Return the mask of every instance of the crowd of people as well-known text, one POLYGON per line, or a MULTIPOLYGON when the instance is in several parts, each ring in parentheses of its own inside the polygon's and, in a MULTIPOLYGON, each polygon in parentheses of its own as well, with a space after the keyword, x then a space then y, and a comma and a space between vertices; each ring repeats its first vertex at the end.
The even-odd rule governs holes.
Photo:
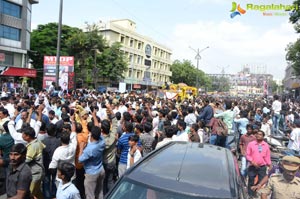
POLYGON ((297 156, 300 150, 300 107, 298 102, 281 98, 275 96, 271 99, 264 98, 256 99, 246 99, 225 97, 221 98, 206 96, 201 96, 189 99, 166 99, 158 98, 151 94, 123 93, 101 93, 84 89, 60 93, 57 97, 51 89, 41 91, 36 94, 32 89, 25 95, 6 96, 1 98, 0 117, 0 147, 1 153, 0 166, 0 198, 75 199, 101 199, 113 186, 117 179, 138 161, 154 150, 172 141, 179 141, 207 143, 232 149, 227 136, 233 133, 237 135, 239 146, 236 150, 241 152, 241 173, 248 181, 248 192, 251 197, 258 197, 265 198, 272 192, 273 198, 300 198, 300 189, 296 188, 300 184, 299 171, 300 160, 297 156), (271 152, 267 141, 273 132, 282 129, 290 136, 286 154, 291 156, 285 156, 279 165, 272 166, 271 161, 271 152))

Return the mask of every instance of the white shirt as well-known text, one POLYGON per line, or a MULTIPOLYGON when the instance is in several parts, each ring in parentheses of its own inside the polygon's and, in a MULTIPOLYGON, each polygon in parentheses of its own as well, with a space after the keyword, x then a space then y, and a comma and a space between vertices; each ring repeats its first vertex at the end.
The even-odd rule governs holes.
POLYGON ((290 135, 290 139, 288 144, 288 148, 292 150, 299 151, 300 151, 300 128, 297 128, 293 129, 293 130, 290 135))
POLYGON ((238 106, 236 106, 233 108, 234 116, 235 117, 240 114, 240 110, 238 106))
MULTIPOLYGON (((135 163, 141 159, 142 157, 140 151, 137 149, 134 154, 134 163, 135 163)), ((127 165, 126 169, 129 169, 130 167, 130 159, 131 157, 130 152, 130 148, 127 156, 127 165)))
POLYGON ((51 120, 50 121, 52 124, 56 124, 59 120, 55 117, 51 120))
POLYGON ((281 109, 282 105, 280 101, 279 100, 275 100, 272 104, 272 110, 275 112, 273 113, 280 114, 281 109))
POLYGON ((120 107, 119 105, 119 111, 121 114, 122 116, 123 114, 123 113, 127 111, 127 107, 125 105, 121 105, 120 107))
POLYGON ((3 107, 8 110, 9 116, 12 117, 14 116, 15 109, 13 104, 9 103, 8 103, 3 107))
MULTIPOLYGON (((70 143, 67 145, 57 147, 53 154, 51 163, 49 165, 49 169, 56 169, 58 164, 58 161, 61 160, 68 162, 74 165, 75 167, 75 156, 77 144, 77 137, 75 132, 72 132, 70 135, 70 143)), ((73 175, 72 179, 75 179, 75 173, 74 176, 73 175)), ((55 178, 59 181, 60 181, 57 177, 55 178)))
MULTIPOLYGON (((21 129, 23 124, 23 120, 21 119, 19 119, 16 124, 15 127, 15 128, 17 131, 21 129)), ((30 122, 30 126, 33 128, 35 128, 36 120, 35 120, 31 118, 30 122)))
POLYGON ((158 142, 155 149, 157 149, 163 146, 168 143, 173 141, 172 138, 164 138, 162 141, 158 142))
POLYGON ((27 143, 24 139, 23 141, 22 134, 23 133, 18 133, 15 128, 15 124, 13 120, 11 120, 10 122, 9 120, 8 127, 11 137, 14 139, 14 143, 16 144, 21 143, 26 145, 27 143))
POLYGON ((153 128, 153 136, 155 136, 155 132, 158 130, 159 118, 157 115, 156 117, 154 117, 152 122, 153 128))
POLYGON ((194 113, 189 113, 186 117, 185 115, 184 122, 185 122, 187 126, 191 126, 192 124, 196 123, 197 118, 196 117, 194 113))
POLYGON ((57 187, 56 199, 81 199, 80 194, 78 190, 75 185, 70 182, 66 183, 67 184, 62 184, 62 182, 60 182, 58 188, 57 187))
POLYGON ((261 129, 259 130, 262 130, 265 134, 264 138, 268 138, 269 135, 270 137, 271 133, 271 128, 269 124, 267 123, 262 123, 261 125, 261 129))
POLYGON ((185 127, 187 128, 183 131, 178 132, 177 135, 173 135, 172 138, 173 141, 184 141, 188 142, 189 140, 188 134, 189 128, 190 127, 185 127))

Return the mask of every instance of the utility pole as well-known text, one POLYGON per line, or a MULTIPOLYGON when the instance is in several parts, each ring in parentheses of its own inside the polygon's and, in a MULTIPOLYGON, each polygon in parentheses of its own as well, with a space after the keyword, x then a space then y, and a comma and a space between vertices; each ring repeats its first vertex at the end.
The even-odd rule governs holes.
MULTIPOLYGON (((196 54, 195 58, 197 61, 197 70, 199 70, 199 62, 201 58, 200 53, 209 48, 209 46, 206 47, 200 50, 199 49, 199 48, 196 50, 193 48, 189 46, 189 48, 195 52, 196 52, 196 54)), ((199 86, 200 88, 199 81, 199 77, 200 76, 196 75, 196 81, 197 93, 199 93, 199 86)))
POLYGON ((61 40, 61 36, 62 22, 63 6, 63 0, 60 0, 59 14, 58 31, 57 42, 57 46, 56 63, 56 86, 59 86, 59 74, 60 60, 60 56, 61 40))

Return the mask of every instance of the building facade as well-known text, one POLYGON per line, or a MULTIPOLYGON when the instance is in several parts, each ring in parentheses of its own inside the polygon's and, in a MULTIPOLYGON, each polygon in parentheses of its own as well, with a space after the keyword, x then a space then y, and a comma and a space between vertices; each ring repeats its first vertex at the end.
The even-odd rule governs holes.
POLYGON ((40 1, 36 0, 0 0, 0 76, 6 75, 8 70, 12 71, 9 73, 18 72, 19 76, 26 76, 27 72, 32 73, 29 77, 33 75, 34 71, 18 70, 18 68, 28 68, 29 65, 28 52, 30 49, 31 16, 32 6, 40 1), (24 75, 22 72, 19 71, 24 71, 24 75))
POLYGON ((298 98, 300 95, 300 80, 299 76, 296 76, 294 72, 294 70, 291 65, 288 65, 285 70, 285 76, 283 80, 284 91, 286 95, 287 94, 291 96, 290 97, 298 98))
POLYGON ((239 96, 250 96, 248 95, 259 96, 270 95, 272 94, 272 90, 270 86, 269 86, 272 81, 273 81, 273 77, 271 74, 259 73, 255 73, 251 72, 250 67, 244 67, 242 71, 241 71, 236 74, 208 74, 208 76, 212 77, 213 82, 211 83, 215 84, 219 84, 219 87, 223 88, 224 86, 224 82, 218 82, 214 81, 215 79, 219 81, 220 77, 225 78, 229 81, 230 88, 229 91, 230 95, 239 96))
POLYGON ((110 45, 116 42, 120 42, 122 45, 121 49, 124 53, 128 59, 128 69, 124 75, 124 81, 126 84, 127 89, 131 89, 131 85, 133 89, 139 89, 151 86, 152 87, 159 87, 165 84, 165 82, 169 82, 172 74, 170 70, 171 64, 171 55, 172 53, 170 49, 164 46, 145 36, 141 35, 136 32, 136 25, 133 21, 126 19, 118 20, 111 21, 105 24, 100 25, 100 29, 103 35, 106 39, 110 45))

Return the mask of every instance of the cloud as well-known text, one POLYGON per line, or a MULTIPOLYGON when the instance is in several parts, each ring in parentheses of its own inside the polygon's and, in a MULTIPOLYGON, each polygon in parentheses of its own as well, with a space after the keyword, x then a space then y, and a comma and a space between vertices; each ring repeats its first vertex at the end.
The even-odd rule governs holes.
POLYGON ((220 67, 225 67, 230 64, 228 72, 237 73, 243 65, 251 64, 264 65, 268 67, 268 71, 272 71, 272 74, 276 77, 283 78, 284 70, 286 66, 285 55, 285 49, 288 43, 296 40, 297 36, 294 32, 292 25, 287 22, 282 23, 277 26, 267 27, 246 24, 236 21, 232 22, 226 21, 214 22, 216 21, 200 21, 190 24, 177 24, 172 34, 172 41, 168 44, 173 50, 173 59, 191 59, 194 63, 195 52, 188 48, 191 46, 195 49, 199 48, 201 49, 210 46, 210 48, 201 53, 201 69, 208 73, 215 73, 220 72, 220 67), (274 71, 274 66, 278 69, 274 71))

